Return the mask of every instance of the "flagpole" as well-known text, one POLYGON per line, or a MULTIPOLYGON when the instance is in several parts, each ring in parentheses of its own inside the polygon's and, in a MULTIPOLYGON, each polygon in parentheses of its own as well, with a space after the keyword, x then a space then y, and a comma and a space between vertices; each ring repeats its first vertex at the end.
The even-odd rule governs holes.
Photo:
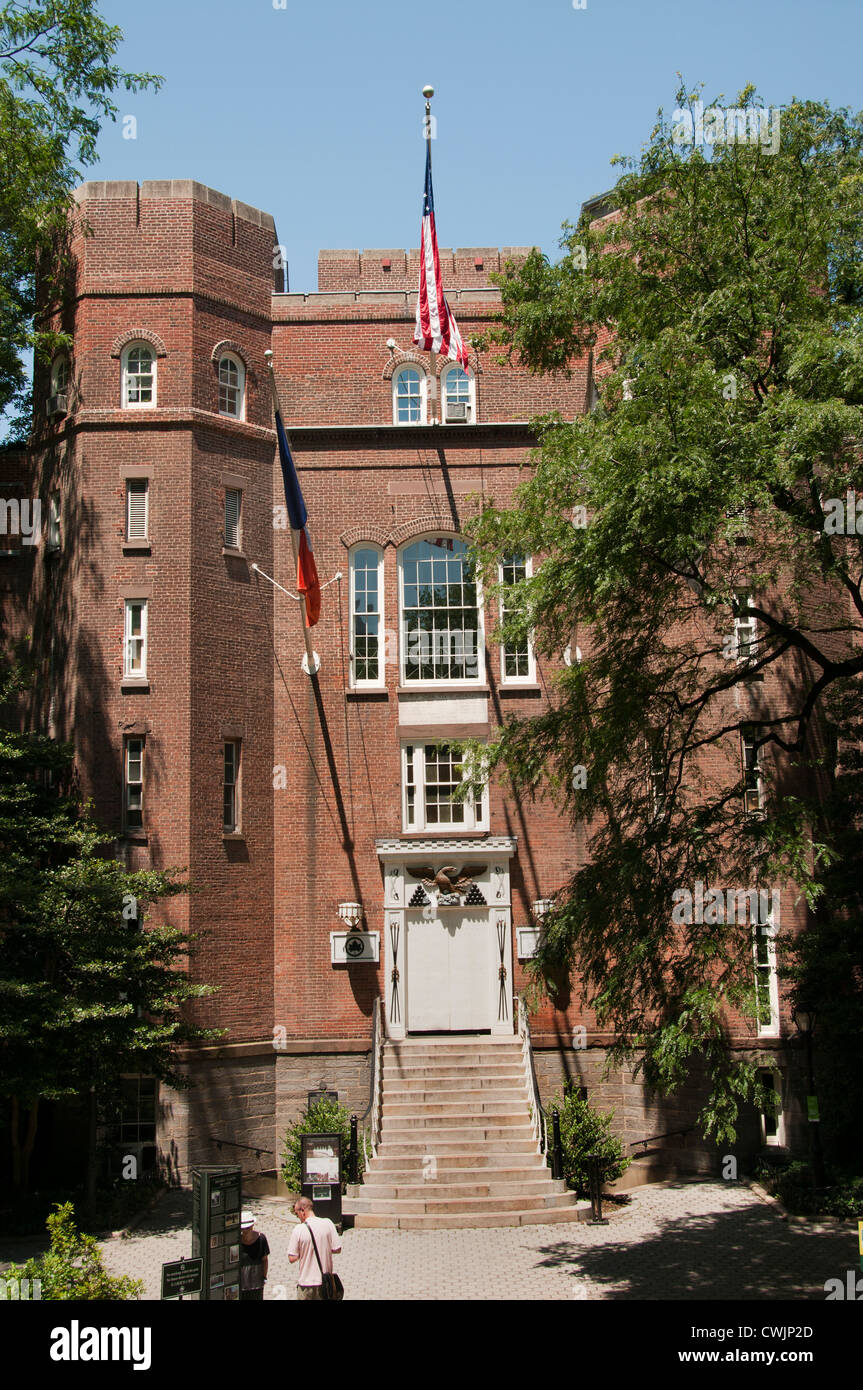
MULTIPOLYGON (((301 667, 310 678, 320 669, 320 657, 312 648, 307 620, 307 612, 305 595, 301 594, 296 598, 301 610, 301 618, 306 654, 301 667)), ((272 350, 266 350, 264 355, 268 366, 274 411, 281 415, 281 409, 277 386, 274 375, 272 350)), ((289 525, 296 574, 299 568, 299 546, 298 533, 289 525)), ((285 430, 285 436, 290 446, 289 437, 285 430)))
MULTIPOLYGON (((436 353, 432 347, 430 357, 431 424, 438 423, 438 387, 436 371, 436 353)), ((430 100, 434 93, 434 88, 430 85, 426 85, 422 90, 422 94, 426 98, 425 107, 425 128, 428 162, 431 171, 431 109, 430 100)))

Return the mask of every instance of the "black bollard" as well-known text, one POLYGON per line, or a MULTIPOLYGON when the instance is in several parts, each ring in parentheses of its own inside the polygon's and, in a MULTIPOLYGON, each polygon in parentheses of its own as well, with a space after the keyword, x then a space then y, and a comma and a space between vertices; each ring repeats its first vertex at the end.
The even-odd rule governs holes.
POLYGON ((591 1219, 589 1224, 608 1224, 608 1220, 602 1216, 602 1172, 603 1160, 599 1154, 591 1153, 586 1156, 588 1161, 589 1183, 591 1206, 591 1219))
POLYGON ((357 1155, 357 1117, 353 1114, 350 1118, 350 1147, 347 1153, 347 1182, 352 1183, 359 1183, 360 1177, 358 1170, 359 1166, 359 1155, 357 1155))
POLYGON ((563 1159, 560 1129, 560 1118, 558 1108, 553 1108, 552 1115, 553 1141, 552 1146, 552 1180, 559 1180, 563 1179, 563 1159))

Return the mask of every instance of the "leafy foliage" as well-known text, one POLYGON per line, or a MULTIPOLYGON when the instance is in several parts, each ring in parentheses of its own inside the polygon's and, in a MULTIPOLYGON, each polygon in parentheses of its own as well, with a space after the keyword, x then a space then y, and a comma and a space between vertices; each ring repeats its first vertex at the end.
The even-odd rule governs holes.
POLYGON ((549 1144, 551 1140, 551 1113, 554 1108, 559 1110, 564 1177, 569 1186, 577 1191, 580 1196, 588 1196, 590 1176, 587 1155, 594 1154, 600 1155, 602 1180, 609 1183, 622 1176, 632 1161, 630 1157, 624 1156, 621 1141, 609 1131, 614 1112, 602 1112, 594 1109, 572 1084, 567 1083, 562 1096, 556 1093, 546 1108, 549 1126, 549 1144))
MULTIPOLYGON (((350 1111, 341 1103, 320 1099, 310 1106, 306 1112, 287 1129, 283 1146, 281 1174, 284 1182, 291 1192, 300 1194, 302 1189, 302 1135, 312 1133, 336 1133, 342 1136, 342 1192, 347 1188, 347 1160, 350 1142, 350 1111)), ((360 1177, 366 1166, 361 1142, 358 1146, 358 1173, 360 1177)))
POLYGON ((50 1249, 42 1256, 28 1260, 23 1267, 11 1265, 3 1276, 7 1279, 41 1280, 41 1300, 137 1300, 143 1292, 143 1281, 124 1276, 115 1278, 106 1271, 97 1239, 76 1229, 72 1202, 66 1202, 47 1218, 46 1224, 50 1237, 50 1249))
POLYGON ((94 0, 12 0, 0 7, 0 412, 11 406, 19 411, 14 432, 20 437, 27 434, 27 390, 21 354, 30 346, 46 357, 65 339, 33 321, 36 308, 35 269, 40 254, 45 274, 43 312, 57 305, 67 267, 62 251, 71 191, 81 176, 78 167, 94 163, 101 120, 118 115, 111 95, 120 88, 133 92, 160 86, 161 77, 128 73, 113 62, 123 34, 100 17, 94 0))
MULTIPOLYGON (((863 331, 859 293, 863 212, 863 118, 811 101, 783 107, 778 150, 747 142, 716 145, 711 154, 677 143, 662 112, 640 160, 628 162, 607 202, 613 214, 566 227, 557 265, 536 252, 500 278, 504 316, 495 337, 507 354, 536 372, 569 372, 577 359, 587 369, 586 414, 571 421, 543 418, 532 472, 507 510, 491 505, 468 527, 489 588, 506 553, 542 557, 495 636, 516 642, 531 634, 541 655, 584 654, 558 674, 550 706, 533 718, 507 720, 489 755, 523 798, 552 795, 572 816, 580 868, 559 890, 535 965, 551 996, 573 970, 600 1023, 620 1039, 611 1061, 636 1056, 649 1084, 673 1091, 697 1059, 707 1067, 712 1094, 701 1118, 706 1135, 732 1141, 741 1105, 756 1097, 755 1070, 727 1049, 729 1011, 756 1019, 751 923, 743 913, 680 925, 670 915, 676 889, 779 887, 784 908, 798 901, 809 917, 813 955, 830 915, 824 889, 840 855, 849 868, 857 851, 823 810, 837 763, 827 732, 826 693, 843 688, 859 710, 863 669, 863 534, 832 533, 829 500, 844 498, 860 477, 863 331), (766 795, 761 812, 746 811, 742 735, 752 736, 766 795), (757 647, 742 641, 742 625, 755 619, 757 647), (573 785, 577 766, 587 768, 586 787, 573 785)), ((860 980, 843 1002, 853 1013, 854 1066, 860 1066, 860 980)), ((758 101, 749 87, 736 100, 747 111, 758 101)), ((792 966, 779 935, 779 964, 792 966)), ((679 107, 695 100, 681 89, 679 107)))

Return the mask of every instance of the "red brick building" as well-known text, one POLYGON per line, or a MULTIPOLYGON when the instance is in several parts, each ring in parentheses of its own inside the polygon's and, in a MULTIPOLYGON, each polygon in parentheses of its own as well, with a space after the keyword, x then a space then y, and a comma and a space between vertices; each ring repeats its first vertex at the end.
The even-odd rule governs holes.
MULTIPOLYGON (((194 182, 85 183, 76 196, 89 230, 73 240, 75 276, 64 326, 75 339, 72 357, 36 374, 33 484, 49 512, 42 546, 15 560, 8 631, 32 628, 47 670, 38 718, 58 736, 74 738, 80 782, 130 866, 186 866, 196 892, 170 905, 173 920, 195 933, 194 975, 220 989, 195 1009, 200 1022, 227 1030, 223 1044, 189 1057, 194 1090, 160 1095, 157 1140, 166 1166, 182 1179, 194 1162, 232 1161, 272 1169, 285 1126, 322 1082, 361 1114, 368 1101, 373 1004, 380 997, 387 1034, 511 1034, 538 901, 548 898, 582 861, 586 836, 546 805, 524 807, 496 787, 457 808, 448 796, 459 776, 436 740, 467 735, 486 739, 507 714, 537 711, 548 698, 547 674, 529 649, 504 649, 488 640, 495 618, 463 564, 462 522, 484 499, 509 500, 534 442, 529 419, 554 409, 569 417, 590 408, 586 363, 567 382, 532 378, 471 347, 469 374, 412 349, 419 253, 400 250, 322 251, 317 294, 282 293, 278 234, 270 216, 194 182), (316 683, 304 673, 298 605, 268 581, 296 590, 273 421, 266 353, 269 349, 307 505, 325 597, 312 642, 321 659, 316 683), (344 957, 345 934, 352 911, 376 960, 344 957)), ((542 1096, 570 1076, 615 1117, 625 1143, 691 1126, 701 1100, 698 1081, 671 1102, 654 1098, 627 1072, 601 1077, 608 1042, 573 994, 565 1013, 546 1007, 530 1023, 542 1096)), ((486 329, 500 302, 488 276, 523 248, 442 250, 442 279, 466 343, 486 329)), ((759 1038, 741 1022, 736 1042, 778 1069, 786 1117, 762 1137, 781 1143, 794 1108, 777 993, 775 1016, 759 1038)), ((716 1163, 693 1132, 675 1155, 685 1167, 716 1163)), ((743 1146, 758 1143, 756 1115, 743 1146)))

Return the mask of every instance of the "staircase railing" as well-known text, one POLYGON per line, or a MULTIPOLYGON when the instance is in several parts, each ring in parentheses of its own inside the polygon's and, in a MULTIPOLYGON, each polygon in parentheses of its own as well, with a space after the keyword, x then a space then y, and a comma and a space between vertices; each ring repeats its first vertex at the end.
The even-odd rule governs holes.
POLYGON ((373 1005, 372 1045, 371 1054, 369 1093, 369 1103, 360 1120, 363 1148, 366 1163, 375 1156, 380 1136, 382 1093, 383 1044, 382 1033, 382 1003, 380 998, 376 998, 373 1005))
POLYGON ((547 1123, 546 1114, 541 1103, 534 1062, 527 1008, 522 995, 518 995, 516 1001, 517 1005, 518 1035, 522 1045, 522 1057, 526 1081, 531 1100, 531 1113, 534 1137, 541 1153, 547 1153, 547 1123))

